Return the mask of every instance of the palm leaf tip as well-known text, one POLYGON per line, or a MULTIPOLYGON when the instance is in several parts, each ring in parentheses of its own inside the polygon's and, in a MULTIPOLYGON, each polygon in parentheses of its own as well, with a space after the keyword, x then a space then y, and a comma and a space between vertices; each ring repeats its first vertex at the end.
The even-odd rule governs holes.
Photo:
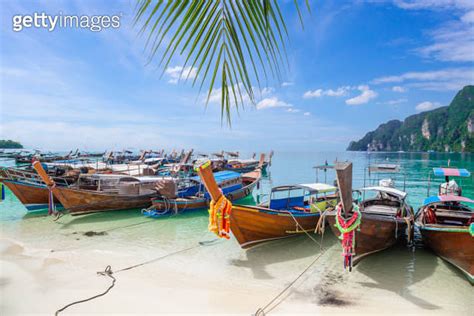
MULTIPOLYGON (((225 120, 230 127, 232 108, 237 111, 248 102, 255 104, 253 86, 259 86, 262 74, 267 81, 269 72, 275 78, 281 81, 282 65, 288 63, 285 45, 288 35, 287 29, 277 1, 265 0, 237 0, 233 1, 223 0, 210 1, 198 0, 156 0, 139 0, 136 5, 134 23, 141 24, 140 33, 148 32, 145 48, 148 52, 150 61, 155 59, 159 50, 163 50, 158 63, 165 73, 174 58, 180 56, 185 59, 179 79, 192 79, 194 84, 200 82, 199 92, 206 84, 208 88, 206 103, 207 105, 215 85, 220 85, 221 123, 225 120), (191 70, 196 72, 191 75, 191 70)), ((294 1, 301 22, 302 18, 297 0, 294 1)), ((305 1, 309 11, 309 1, 305 1)))

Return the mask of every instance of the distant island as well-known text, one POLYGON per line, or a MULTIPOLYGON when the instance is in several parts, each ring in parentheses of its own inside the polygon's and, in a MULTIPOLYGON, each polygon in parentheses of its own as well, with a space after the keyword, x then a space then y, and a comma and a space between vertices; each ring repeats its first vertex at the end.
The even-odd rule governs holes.
POLYGON ((0 140, 0 149, 19 149, 23 148, 22 144, 21 144, 18 142, 10 140, 0 140))
POLYGON ((392 120, 380 125, 377 129, 368 133, 361 139, 350 143, 347 150, 352 151, 428 151, 447 152, 451 151, 462 152, 474 152, 474 86, 470 85, 465 87, 457 93, 449 106, 442 107, 407 117, 403 122, 398 120, 392 120))

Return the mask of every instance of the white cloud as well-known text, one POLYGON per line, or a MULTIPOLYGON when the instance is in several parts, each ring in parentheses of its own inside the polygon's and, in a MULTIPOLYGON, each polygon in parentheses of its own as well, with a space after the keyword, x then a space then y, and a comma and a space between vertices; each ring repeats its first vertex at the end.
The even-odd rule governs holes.
POLYGON ((383 102, 379 102, 378 104, 395 105, 396 105, 407 102, 408 100, 405 98, 399 98, 401 99, 388 100, 390 101, 383 102))
POLYGON ((474 6, 473 2, 470 0, 394 0, 394 4, 400 8, 409 10, 430 9, 464 9, 473 8, 474 6))
POLYGON ((256 106, 257 110, 268 109, 266 108, 285 107, 292 107, 292 105, 281 100, 276 97, 268 97, 270 98, 265 98, 258 102, 256 106))
MULTIPOLYGON (((461 62, 470 62, 474 61, 474 29, 470 23, 454 22, 450 22, 439 28, 434 30, 429 33, 432 37, 432 44, 416 49, 415 51, 425 58, 430 58, 442 61, 461 62)), ((464 18, 467 20, 474 19, 474 14, 469 13, 470 14, 464 18)))
POLYGON ((474 10, 470 11, 465 14, 461 17, 461 21, 465 23, 474 23, 474 10))
POLYGON ((302 115, 306 116, 310 116, 312 114, 310 112, 306 112, 302 115))
POLYGON ((433 80, 440 81, 438 80, 455 79, 462 79, 473 78, 472 69, 466 68, 450 68, 452 69, 447 69, 431 71, 419 72, 409 72, 398 75, 377 78, 372 82, 376 84, 385 83, 402 82, 411 80, 422 81, 433 80))
POLYGON ((297 113, 301 111, 299 109, 291 108, 291 107, 287 109, 287 112, 293 113, 297 113))
POLYGON ((404 87, 400 86, 393 86, 392 89, 392 91, 402 93, 406 92, 408 90, 404 87))
POLYGON ((261 91, 261 95, 263 96, 267 96, 273 93, 274 93, 274 88, 270 87, 264 87, 261 91))
POLYGON ((425 101, 418 104, 415 108, 417 111, 421 112, 431 110, 440 106, 441 106, 441 104, 437 102, 432 103, 434 102, 425 101))
POLYGON ((283 87, 286 87, 294 85, 294 83, 292 82, 284 82, 280 85, 283 87))
POLYGON ((342 96, 346 94, 349 89, 349 87, 340 87, 336 89, 338 90, 334 90, 330 89, 325 91, 325 94, 328 96, 342 96))
POLYGON ((306 91, 303 95, 303 98, 307 99, 312 98, 318 98, 324 96, 335 96, 333 97, 343 96, 347 94, 349 90, 353 89, 352 87, 348 86, 341 86, 343 87, 339 87, 335 90, 331 89, 325 90, 321 89, 311 90, 306 91))
POLYGON ((304 93, 303 98, 307 98, 305 99, 312 98, 317 98, 322 96, 323 89, 318 89, 316 90, 312 90, 314 91, 309 90, 304 93))
POLYGON ((183 67, 181 66, 177 66, 173 67, 169 67, 165 70, 165 74, 167 74, 170 78, 167 83, 176 84, 177 84, 180 79, 193 79, 196 77, 197 73, 197 69, 194 67, 188 66, 183 69, 183 67))
POLYGON ((440 70, 417 72, 408 72, 398 75, 380 77, 373 80, 372 83, 376 84, 397 83, 407 82, 406 86, 418 88, 426 90, 458 90, 468 84, 474 83, 474 73, 471 68, 466 67, 464 68, 448 68, 440 70))
POLYGON ((371 90, 368 85, 360 85, 357 89, 362 92, 357 96, 346 100, 345 103, 349 105, 358 105, 367 103, 371 100, 377 97, 378 95, 375 91, 371 90))
POLYGON ((474 21, 474 1, 470 0, 416 0, 412 1, 400 0, 395 0, 394 4, 400 8, 408 10, 432 10, 443 11, 448 18, 448 11, 459 17, 455 19, 448 19, 441 25, 427 33, 431 38, 431 44, 415 49, 415 52, 419 53, 422 57, 443 61, 465 62, 474 61, 474 28, 471 26, 474 21))

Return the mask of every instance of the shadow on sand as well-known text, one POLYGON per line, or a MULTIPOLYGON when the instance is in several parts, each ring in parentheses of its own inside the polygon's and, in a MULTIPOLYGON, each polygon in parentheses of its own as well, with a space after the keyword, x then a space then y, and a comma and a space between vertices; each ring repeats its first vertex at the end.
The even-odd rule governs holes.
MULTIPOLYGON (((240 259, 231 260, 230 263, 235 266, 248 268, 252 270, 254 277, 258 279, 272 279, 273 277, 267 272, 266 267, 272 264, 279 263, 314 256, 320 252, 320 246, 305 235, 299 235, 299 236, 273 241, 258 245, 245 251, 246 256, 246 260, 240 259)), ((334 236, 327 234, 324 238, 323 244, 325 248, 329 248, 338 241, 334 236)), ((321 240, 321 236, 313 234, 313 236, 318 242, 321 240)))
POLYGON ((362 286, 386 290, 397 294, 421 308, 429 310, 435 310, 441 307, 416 296, 409 289, 410 286, 430 277, 434 272, 437 265, 437 261, 433 254, 423 249, 418 249, 414 251, 402 245, 398 245, 391 248, 370 256, 361 261, 356 267, 357 271, 369 277, 374 282, 359 282, 362 286))

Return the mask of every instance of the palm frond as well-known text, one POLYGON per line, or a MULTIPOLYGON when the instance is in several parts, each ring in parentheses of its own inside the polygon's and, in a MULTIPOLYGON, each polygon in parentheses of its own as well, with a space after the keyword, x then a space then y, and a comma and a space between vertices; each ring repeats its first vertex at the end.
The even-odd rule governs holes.
MULTIPOLYGON (((192 86, 199 82, 199 92, 207 85, 206 107, 213 93, 220 90, 221 108, 221 120, 231 124, 231 111, 233 107, 238 111, 248 101, 255 104, 254 86, 261 88, 261 77, 268 82, 270 73, 273 78, 281 80, 283 66, 288 64, 285 42, 288 40, 288 31, 277 0, 138 0, 135 11, 135 23, 141 25, 139 33, 148 33, 145 48, 149 53, 149 62, 156 59, 158 51, 160 51, 159 64, 164 74, 174 57, 183 56, 185 61, 179 79, 193 79, 192 86), (192 73, 195 77, 191 78, 192 73)), ((301 22, 302 17, 298 2, 294 0, 296 9, 301 22)), ((305 1, 309 12, 309 1, 305 1)))

